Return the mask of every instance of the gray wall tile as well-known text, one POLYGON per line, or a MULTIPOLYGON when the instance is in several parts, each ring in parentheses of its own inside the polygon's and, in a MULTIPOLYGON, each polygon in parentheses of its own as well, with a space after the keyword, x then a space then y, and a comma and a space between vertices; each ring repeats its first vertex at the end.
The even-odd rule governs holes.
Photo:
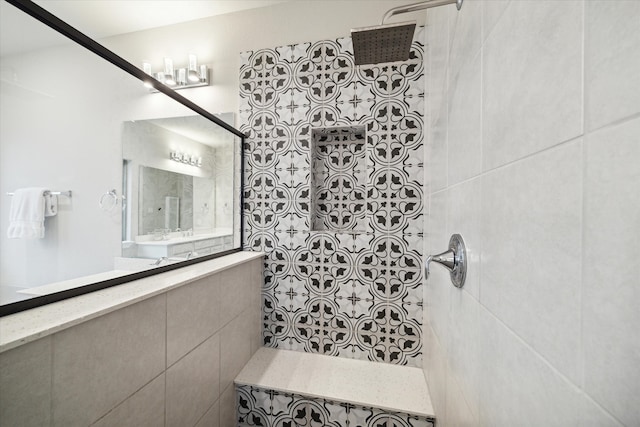
POLYGON ((0 354, 0 423, 9 426, 50 426, 51 388, 51 379, 52 337, 46 337, 0 354))
POLYGON ((220 340, 219 335, 214 335, 189 353, 177 362, 166 371, 166 426, 179 426, 194 425, 204 415, 219 396, 220 362, 220 340))
POLYGON ((577 141, 499 169, 482 177, 482 231, 481 303, 504 322, 573 381, 579 382, 581 378, 580 353, 580 315, 582 213, 581 142, 577 141))
POLYGON ((640 34, 638 30, 640 13, 640 3, 634 0, 600 1, 589 0, 585 2, 586 12, 585 27, 585 122, 588 130, 593 130, 621 119, 640 113, 640 60, 638 60, 638 49, 640 45, 640 34))
POLYGON ((207 277, 181 287, 172 291, 167 294, 167 365, 169 366, 215 333, 221 327, 220 314, 220 274, 207 277))
POLYGON ((226 389, 233 381, 235 377, 249 360, 252 354, 251 349, 251 334, 252 330, 251 325, 253 318, 247 310, 224 327, 220 333, 221 350, 220 355, 220 385, 221 389, 226 389))
POLYGON ((234 267, 217 274, 216 279, 219 284, 219 290, 220 326, 225 325, 251 305, 251 269, 243 265, 242 266, 234 267))
POLYGON ((483 156, 484 170, 489 170, 580 135, 582 130, 582 2, 576 1, 548 2, 526 1, 511 2, 483 46, 483 135, 483 156))
POLYGON ((161 295, 100 317, 54 335, 53 340, 53 426, 87 425, 95 421, 116 405, 123 401, 163 371, 165 366, 166 306, 166 295, 161 295))
POLYGON ((161 374, 130 397, 112 410, 102 418, 92 425, 94 427, 152 427, 164 426, 165 420, 165 375, 161 374))
POLYGON ((640 118, 615 127, 602 130, 587 137, 586 142, 584 266, 583 321, 585 372, 585 391, 626 425, 636 425, 640 423, 640 409, 634 396, 640 394, 640 343, 636 326, 640 320, 640 312, 636 303, 640 298, 640 264, 637 259, 640 248, 640 201, 638 194, 640 187, 640 169, 637 161, 640 157, 640 118))

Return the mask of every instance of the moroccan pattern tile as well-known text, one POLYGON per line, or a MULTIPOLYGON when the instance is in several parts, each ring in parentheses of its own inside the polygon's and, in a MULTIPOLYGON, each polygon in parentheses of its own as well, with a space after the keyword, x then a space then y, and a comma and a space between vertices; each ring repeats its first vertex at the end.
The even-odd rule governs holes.
POLYGON ((262 297, 263 345, 271 347, 421 367, 422 359, 422 314, 423 198, 424 46, 415 40, 407 62, 355 67, 350 37, 240 53, 240 129, 249 135, 245 142, 244 186, 245 248, 265 252, 265 280, 262 297))
POLYGON ((264 389, 244 385, 236 386, 237 400, 237 425, 241 427, 253 426, 272 427, 295 427, 299 426, 320 427, 326 426, 341 427, 434 427, 435 419, 402 413, 384 411, 376 408, 366 407, 345 403, 264 389))

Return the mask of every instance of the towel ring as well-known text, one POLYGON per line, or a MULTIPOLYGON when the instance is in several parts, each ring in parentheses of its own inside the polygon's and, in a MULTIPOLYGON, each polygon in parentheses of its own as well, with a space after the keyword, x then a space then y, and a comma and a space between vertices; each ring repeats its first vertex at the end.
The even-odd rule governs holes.
POLYGON ((106 192, 100 197, 99 202, 100 209, 107 212, 111 211, 117 206, 118 202, 117 190, 113 189, 107 192, 106 192))

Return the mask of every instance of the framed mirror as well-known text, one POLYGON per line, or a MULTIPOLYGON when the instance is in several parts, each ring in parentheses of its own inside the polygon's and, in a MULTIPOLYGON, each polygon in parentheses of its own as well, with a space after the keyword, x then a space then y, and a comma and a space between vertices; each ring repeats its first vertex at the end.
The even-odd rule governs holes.
POLYGON ((13 313, 241 250, 241 163, 243 134, 232 127, 233 116, 218 117, 203 109, 33 3, 25 0, 0 1, 0 61, 1 65, 0 122, 0 316, 13 313), (20 219, 14 216, 15 194, 35 188, 55 198, 55 214, 38 217, 41 238, 27 238, 7 232, 20 219), (159 216, 147 215, 149 209, 155 209, 159 216), (163 191, 174 184, 176 191, 163 191), (151 92, 143 83, 156 89, 151 92))

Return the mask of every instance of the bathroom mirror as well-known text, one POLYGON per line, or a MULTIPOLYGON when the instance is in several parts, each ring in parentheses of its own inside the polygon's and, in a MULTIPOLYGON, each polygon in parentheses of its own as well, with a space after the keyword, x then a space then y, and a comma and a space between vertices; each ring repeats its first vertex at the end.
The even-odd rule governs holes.
POLYGON ((240 175, 242 134, 231 126, 233 116, 221 119, 157 82, 151 82, 157 90, 153 92, 142 84, 149 79, 144 72, 47 13, 34 3, 17 1, 0 2, 0 55, 1 77, 0 98, 0 304, 0 316, 172 269, 241 249, 240 175), (37 186, 56 193, 57 209, 54 215, 42 218, 44 237, 36 239, 8 238, 12 197, 16 190, 37 186), (140 220, 139 209, 146 209, 139 199, 158 190, 160 177, 151 170, 168 172, 181 177, 184 192, 162 194, 162 200, 149 206, 162 207, 160 223, 148 227, 140 220), (140 192, 140 177, 146 175, 150 179, 140 192), (54 22, 63 34, 44 24, 54 22))

